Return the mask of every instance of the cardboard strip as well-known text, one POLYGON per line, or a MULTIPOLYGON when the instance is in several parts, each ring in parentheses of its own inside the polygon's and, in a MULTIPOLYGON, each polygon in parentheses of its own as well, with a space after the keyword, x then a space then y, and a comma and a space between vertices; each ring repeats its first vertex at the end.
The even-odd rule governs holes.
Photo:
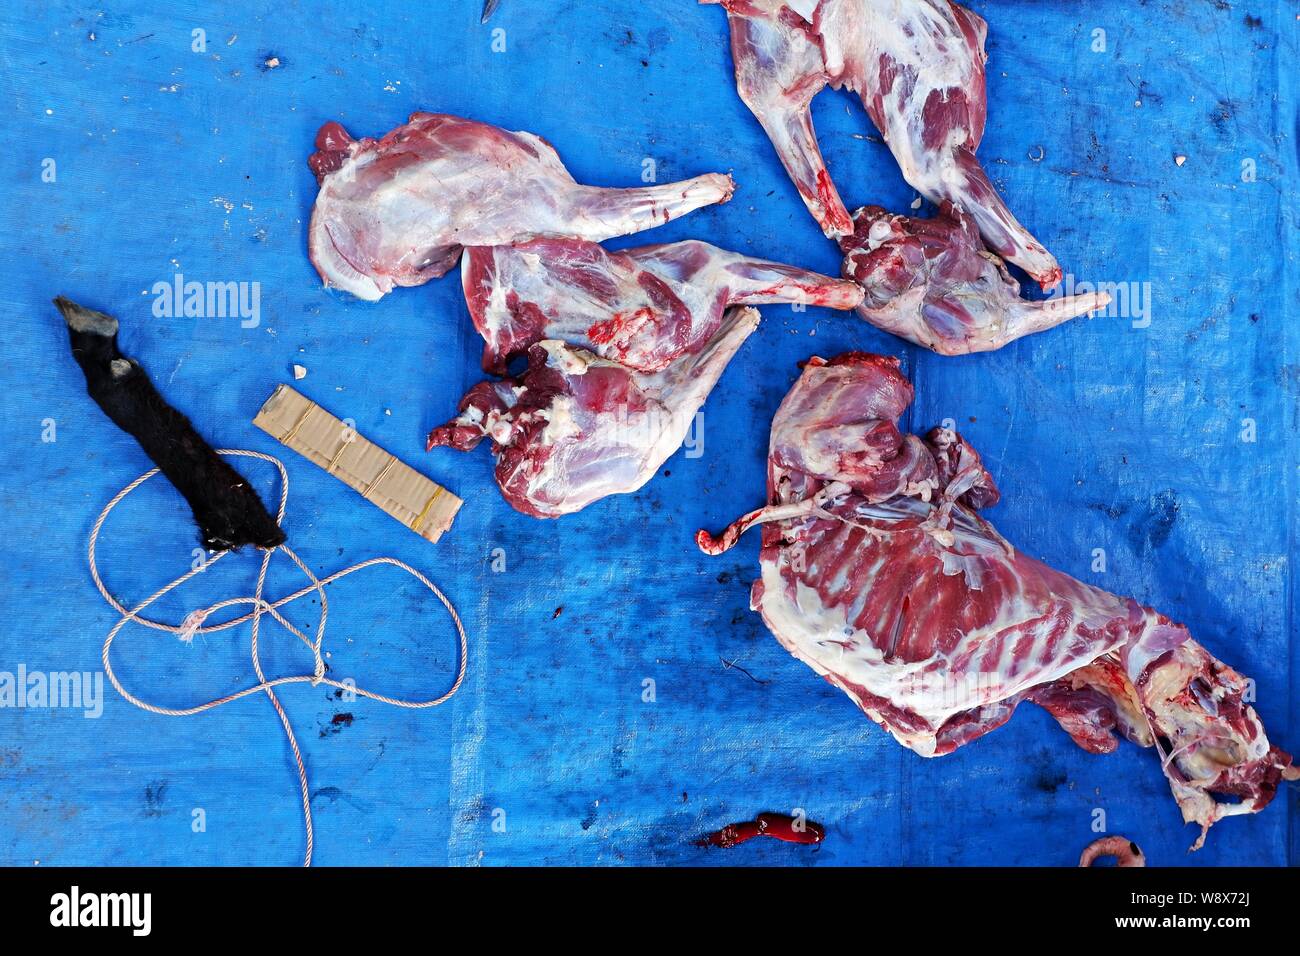
POLYGON ((351 427, 287 385, 280 384, 252 420, 254 425, 338 478, 383 510, 429 541, 436 542, 449 527, 462 504, 461 499, 359 434, 351 427))

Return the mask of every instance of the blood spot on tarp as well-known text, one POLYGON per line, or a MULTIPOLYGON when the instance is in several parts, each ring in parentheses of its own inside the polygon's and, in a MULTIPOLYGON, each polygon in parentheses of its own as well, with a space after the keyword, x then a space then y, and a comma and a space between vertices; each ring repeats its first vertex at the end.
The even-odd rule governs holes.
POLYGON ((1249 29, 1254 30, 1260 29, 1263 25, 1263 21, 1261 17, 1245 14, 1243 21, 1244 25, 1249 29))
POLYGON ((320 737, 323 738, 339 734, 343 728, 352 726, 354 722, 354 714, 347 712, 341 712, 333 715, 329 723, 323 726, 320 731, 320 737))

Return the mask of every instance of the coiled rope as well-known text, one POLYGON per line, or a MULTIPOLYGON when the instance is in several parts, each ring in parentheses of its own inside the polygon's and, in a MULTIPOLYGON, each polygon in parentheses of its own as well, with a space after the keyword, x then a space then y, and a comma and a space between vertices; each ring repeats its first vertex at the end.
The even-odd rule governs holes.
MULTIPOLYGON (((132 481, 107 504, 92 527, 88 543, 89 568, 95 585, 108 604, 122 616, 106 636, 102 649, 102 665, 111 684, 124 699, 145 711, 166 716, 184 717, 210 710, 262 691, 268 696, 278 715, 296 763, 305 830, 304 866, 311 865, 314 837, 309 784, 304 761, 289 718, 273 688, 296 683, 322 684, 397 707, 417 709, 436 707, 452 697, 464 681, 467 663, 467 640, 462 621, 448 597, 423 574, 403 562, 390 557, 371 558, 319 579, 285 543, 274 549, 263 550, 254 595, 226 599, 187 614, 179 625, 146 618, 141 613, 156 601, 201 573, 232 552, 215 553, 129 610, 110 593, 100 576, 96 555, 98 537, 110 512, 138 487, 160 472, 156 467, 132 481), (321 648, 328 615, 328 600, 325 587, 364 568, 387 564, 401 569, 422 583, 445 607, 455 626, 459 641, 457 674, 449 690, 431 700, 413 701, 395 698, 326 677, 321 648), (258 683, 233 693, 188 708, 172 708, 155 705, 129 692, 115 675, 109 655, 114 642, 125 625, 131 622, 176 635, 187 644, 197 635, 222 631, 251 621, 251 659, 258 683), (266 613, 293 634, 312 652, 313 673, 266 679, 259 656, 260 622, 266 613), (307 578, 310 584, 272 603, 262 597, 270 561, 276 551, 284 552, 307 578), (320 596, 320 613, 313 641, 280 613, 278 609, 314 592, 320 596), (239 605, 252 605, 248 614, 208 626, 205 620, 216 611, 239 605)), ((288 475, 282 462, 274 457, 250 450, 218 449, 218 455, 253 458, 274 464, 281 480, 277 525, 283 523, 288 499, 288 475)))

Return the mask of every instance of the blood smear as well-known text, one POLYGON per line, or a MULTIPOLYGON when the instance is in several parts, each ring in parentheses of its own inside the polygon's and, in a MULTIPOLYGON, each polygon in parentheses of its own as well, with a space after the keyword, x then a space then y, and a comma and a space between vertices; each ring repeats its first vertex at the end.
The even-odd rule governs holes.
POLYGON ((731 848, 759 836, 767 836, 786 842, 802 844, 819 844, 824 840, 825 832, 822 826, 814 822, 797 820, 789 815, 773 813, 762 813, 753 821, 730 824, 695 841, 696 846, 714 846, 722 848, 731 848))

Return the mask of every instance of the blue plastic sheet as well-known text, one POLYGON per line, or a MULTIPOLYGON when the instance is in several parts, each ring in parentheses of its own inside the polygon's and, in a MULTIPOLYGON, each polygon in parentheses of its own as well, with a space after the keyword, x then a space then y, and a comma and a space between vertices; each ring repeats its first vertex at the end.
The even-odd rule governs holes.
MULTIPOLYGON (((990 24, 989 127, 979 155, 1013 208, 1078 282, 1113 281, 1146 297, 1126 315, 1081 320, 989 355, 952 359, 923 354, 847 315, 771 306, 704 409, 702 455, 676 454, 646 488, 552 523, 515 514, 494 489, 489 454, 423 453, 423 437, 479 378, 479 349, 455 276, 369 304, 323 290, 305 254, 305 226, 316 189, 305 161, 318 125, 335 118, 357 135, 380 135, 418 109, 453 112, 546 136, 581 182, 634 186, 651 159, 661 182, 713 170, 735 173, 735 199, 615 246, 691 237, 833 273, 839 265, 734 89, 722 10, 689 2, 507 0, 484 27, 479 3, 119 2, 8 4, 0 14, 6 129, 3 307, 14 331, 5 361, 0 553, 5 619, 0 671, 98 671, 101 639, 115 619, 90 585, 83 544, 98 509, 149 462, 89 401, 49 298, 60 292, 120 317, 123 345, 213 443, 281 454, 290 469, 289 541, 318 572, 388 553, 427 571, 459 605, 470 633, 470 674, 457 698, 434 712, 406 712, 297 685, 283 694, 306 751, 321 864, 1072 864, 1102 810, 1109 830, 1137 839, 1153 864, 1286 864, 1300 859, 1295 788, 1259 815, 1223 822, 1196 855, 1153 753, 1126 745, 1110 757, 1084 754, 1036 707, 957 754, 929 762, 903 749, 779 646, 748 606, 758 536, 716 560, 695 551, 693 530, 718 527, 762 500, 768 423, 803 358, 857 348, 901 355, 916 384, 915 431, 950 417, 982 452, 1005 494, 992 519, 1013 543, 1076 576, 1161 609, 1258 684, 1257 709, 1278 744, 1299 749, 1293 558, 1297 516, 1296 5, 1290 2, 972 2, 990 24), (431 546, 250 426, 251 415, 296 363, 308 369, 299 390, 468 500, 452 532, 431 546), (155 317, 151 287, 179 273, 192 280, 260 283, 260 321, 155 317), (691 847, 692 836, 761 811, 796 808, 828 828, 820 849, 757 841, 728 853, 691 847)), ((145 714, 108 692, 97 720, 73 708, 0 710, 0 863, 295 863, 303 845, 291 756, 268 702, 259 696, 186 721, 145 714)), ((454 669, 453 636, 441 609, 398 573, 374 572, 333 589, 326 645, 334 672, 402 696, 442 691, 454 669)), ((169 635, 129 628, 114 653, 129 687, 176 707, 248 684, 247 631, 213 634, 185 647, 169 635)), ((154 481, 115 514, 102 545, 110 588, 135 601, 189 567, 196 536, 182 500, 154 481)), ((846 202, 905 209, 914 198, 854 98, 827 91, 814 106, 820 140, 846 202)), ((255 563, 228 560, 160 609, 171 616, 252 587, 255 563)), ((269 669, 286 674, 310 667, 298 642, 274 627, 263 640, 269 669)), ((269 493, 272 469, 249 464, 245 471, 269 493)), ((272 594, 299 583, 282 568, 272 594)))

